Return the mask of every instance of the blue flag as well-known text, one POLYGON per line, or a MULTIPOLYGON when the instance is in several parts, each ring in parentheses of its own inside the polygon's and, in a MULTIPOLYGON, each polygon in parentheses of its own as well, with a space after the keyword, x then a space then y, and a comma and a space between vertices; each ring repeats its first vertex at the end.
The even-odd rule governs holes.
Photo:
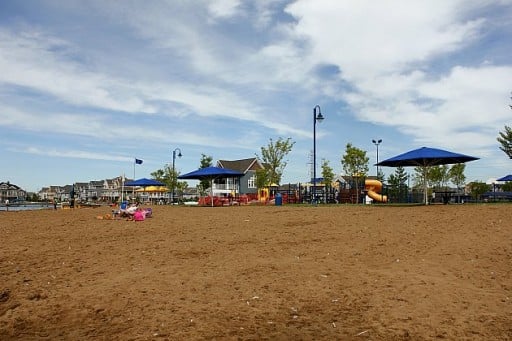
POLYGON ((142 164, 143 162, 143 160, 139 159, 136 158, 135 160, 135 164, 142 164))

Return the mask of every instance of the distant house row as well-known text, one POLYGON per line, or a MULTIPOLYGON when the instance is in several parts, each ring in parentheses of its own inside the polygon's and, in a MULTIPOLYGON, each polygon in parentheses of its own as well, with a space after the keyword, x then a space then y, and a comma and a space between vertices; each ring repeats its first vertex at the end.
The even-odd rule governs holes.
MULTIPOLYGON (((85 201, 108 200, 114 201, 121 197, 121 193, 123 188, 123 180, 121 176, 110 179, 100 180, 85 182, 77 182, 72 185, 43 187, 38 193, 39 198, 42 200, 54 201, 52 200, 63 201, 69 201, 72 196, 79 201, 85 201)), ((125 181, 129 181, 129 179, 125 179, 125 181)))
MULTIPOLYGON (((105 201, 116 201, 122 197, 126 198, 136 196, 143 197, 144 200, 153 200, 166 199, 170 196, 168 192, 149 192, 139 191, 135 194, 133 188, 123 186, 123 178, 121 176, 110 179, 84 182, 77 182, 72 185, 43 187, 38 193, 41 200, 46 200, 69 201, 73 192, 75 200, 87 202, 100 200, 105 201)), ((263 168, 262 164, 255 158, 238 160, 219 160, 216 167, 231 169, 245 174, 239 180, 230 178, 226 179, 220 179, 214 182, 213 189, 213 194, 218 195, 227 194, 235 192, 239 194, 252 194, 257 193, 256 180, 256 170, 263 168)), ((189 198, 198 196, 196 188, 189 188, 181 195, 185 198, 189 198)), ((125 179, 126 182, 132 179, 125 179)))

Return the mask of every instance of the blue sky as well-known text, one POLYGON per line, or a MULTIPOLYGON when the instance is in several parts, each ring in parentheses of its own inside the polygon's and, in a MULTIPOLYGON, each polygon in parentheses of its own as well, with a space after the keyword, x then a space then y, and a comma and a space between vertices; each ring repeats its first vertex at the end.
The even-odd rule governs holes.
MULTIPOLYGON (((481 157, 466 166, 467 181, 486 180, 512 173, 512 161, 500 150, 496 138, 505 125, 512 125, 511 95, 512 87, 512 63, 510 48, 512 41, 512 1, 495 0, 369 1, 320 0, 298 1, 265 0, 169 1, 64 1, 58 0, 0 1, 0 148, 2 155, 0 181, 10 181, 29 191, 38 191, 40 187, 116 177, 122 174, 133 178, 135 157, 145 162, 135 167, 135 177, 150 177, 150 173, 172 162, 172 150, 180 148, 184 157, 176 160, 176 167, 182 174, 198 168, 201 154, 231 160, 253 157, 271 140, 290 137, 295 143, 281 182, 305 182, 310 178, 313 141, 313 108, 318 104, 326 120, 317 125, 317 174, 321 160, 327 159, 337 175, 342 172, 341 161, 347 142, 368 152, 372 175, 377 151, 371 139, 383 139, 378 151, 381 160, 424 145, 481 157)), ((395 169, 383 168, 387 175, 395 169)))

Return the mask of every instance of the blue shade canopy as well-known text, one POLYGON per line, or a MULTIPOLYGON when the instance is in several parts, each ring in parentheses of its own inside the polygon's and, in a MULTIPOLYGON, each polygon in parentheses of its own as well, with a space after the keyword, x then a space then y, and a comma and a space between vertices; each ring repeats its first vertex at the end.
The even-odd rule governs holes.
POLYGON ((211 203, 212 208, 213 206, 213 183, 214 179, 223 178, 231 178, 236 177, 238 178, 244 176, 244 174, 234 170, 225 168, 210 166, 212 167, 200 168, 191 172, 178 176, 178 179, 210 180, 211 184, 210 189, 212 198, 211 203))
POLYGON ((225 168, 216 167, 212 167, 200 168, 194 171, 178 176, 179 179, 194 179, 198 180, 209 179, 223 178, 240 177, 244 176, 244 174, 234 170, 225 168))
MULTIPOLYGON (((425 175, 428 167, 441 165, 463 163, 479 159, 479 158, 462 154, 450 152, 449 151, 433 148, 423 147, 396 156, 378 163, 377 166, 385 166, 394 167, 407 166, 422 167, 425 175)), ((428 205, 428 186, 426 176, 424 176, 424 203, 428 205)))
POLYGON ((432 166, 450 164, 464 163, 470 161, 478 160, 479 158, 462 154, 450 152, 449 151, 433 148, 423 147, 399 155, 380 162, 376 165, 381 166, 397 167, 402 166, 421 166, 425 167, 432 166))
POLYGON ((142 178, 133 181, 129 181, 124 184, 126 186, 134 186, 132 187, 138 186, 142 187, 153 186, 165 186, 165 184, 159 181, 152 179, 142 178))
POLYGON ((512 174, 508 174, 510 175, 507 175, 501 178, 497 179, 497 181, 503 181, 505 182, 512 181, 512 174))

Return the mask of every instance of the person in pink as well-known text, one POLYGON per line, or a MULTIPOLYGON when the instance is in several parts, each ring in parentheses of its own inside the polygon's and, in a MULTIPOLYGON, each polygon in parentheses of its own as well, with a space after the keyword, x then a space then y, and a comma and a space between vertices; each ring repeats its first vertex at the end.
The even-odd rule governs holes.
POLYGON ((146 211, 141 208, 138 208, 133 215, 133 220, 136 221, 144 221, 146 217, 146 211))

